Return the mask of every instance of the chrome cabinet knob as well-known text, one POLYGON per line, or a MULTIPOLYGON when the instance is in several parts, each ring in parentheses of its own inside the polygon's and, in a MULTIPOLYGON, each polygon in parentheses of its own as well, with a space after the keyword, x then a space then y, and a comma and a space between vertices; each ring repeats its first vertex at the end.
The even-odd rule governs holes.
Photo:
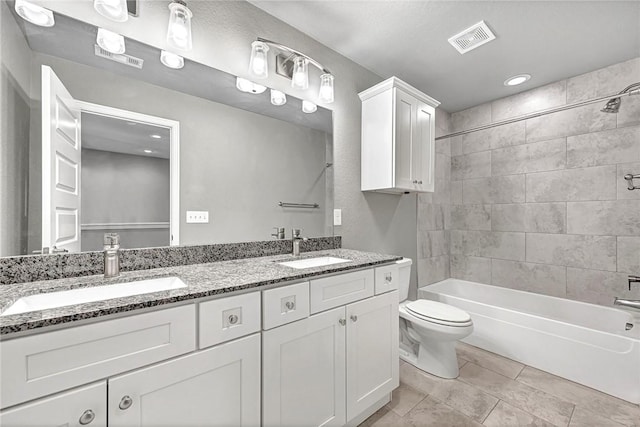
POLYGON ((413 180, 413 184, 417 184, 419 182, 417 180, 413 180))
POLYGON ((91 423, 95 418, 95 414, 92 410, 88 409, 80 416, 79 420, 79 424, 82 425, 86 425, 91 423))
POLYGON ((424 181, 420 180, 419 179, 418 184, 422 184, 423 182, 424 181))
POLYGON ((385 276, 385 280, 387 283, 391 283, 392 281, 392 275, 391 273, 387 273, 385 276))
POLYGON ((229 324, 234 325, 239 321, 238 316, 234 314, 233 314, 229 316, 228 319, 229 324))
POLYGON ((350 318, 352 321, 353 322, 357 322, 358 318, 357 315, 351 315, 350 318))
POLYGON ((125 410, 131 407, 133 402, 132 398, 130 396, 126 395, 120 400, 119 407, 121 410, 125 410))
POLYGON ((340 325, 345 326, 346 324, 346 319, 339 319, 339 321, 340 325))
POLYGON ((293 310, 295 307, 295 303, 292 301, 288 301, 285 303, 285 307, 289 310, 293 310))

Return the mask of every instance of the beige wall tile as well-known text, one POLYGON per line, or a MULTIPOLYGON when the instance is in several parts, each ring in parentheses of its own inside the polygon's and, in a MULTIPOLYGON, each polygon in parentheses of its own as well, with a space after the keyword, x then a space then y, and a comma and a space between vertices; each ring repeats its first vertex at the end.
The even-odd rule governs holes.
POLYGON ((591 236, 556 234, 550 234, 528 233, 526 237, 526 260, 530 262, 574 267, 598 269, 612 271, 616 271, 616 238, 612 236, 591 236))
MULTIPOLYGON (((450 277, 450 273, 449 254, 441 256, 423 259, 419 259, 417 264, 418 280, 418 287, 424 286, 444 280, 450 277)), ((415 298, 415 295, 410 295, 410 298, 415 298)))
POLYGON ((567 268, 567 297, 573 299, 602 305, 611 306, 615 297, 622 297, 634 299, 640 298, 640 287, 636 287, 629 291, 628 288, 628 274, 603 271, 573 268, 567 268))
POLYGON ((496 231, 526 231, 526 222, 525 218, 526 214, 526 204, 495 204, 491 206, 491 230, 496 231))
POLYGON ((567 232, 572 234, 599 235, 619 235, 640 236, 640 200, 619 200, 617 201, 571 202, 567 203, 567 232))
POLYGON ((635 126, 631 127, 614 129, 582 135, 567 137, 567 167, 569 168, 594 166, 630 162, 640 162, 640 126, 635 126))
POLYGON ((418 202, 417 210, 418 208, 418 230, 443 230, 445 222, 445 206, 440 204, 424 203, 418 202))
POLYGON ((525 205, 525 232, 551 233, 566 233, 566 203, 529 203, 525 205))
POLYGON ((526 196, 527 202, 540 202, 592 200, 616 200, 616 169, 615 165, 596 167, 526 174, 526 196))
POLYGON ((636 95, 624 97, 620 110, 618 114, 616 114, 617 122, 617 127, 631 126, 640 124, 640 97, 636 95))
POLYGON ((451 207, 451 218, 448 229, 471 230, 491 230, 491 205, 455 205, 451 207))
POLYGON ((527 263, 521 262, 507 261, 496 259, 492 259, 492 285, 538 293, 559 297, 566 297, 566 268, 553 265, 527 263))
POLYGON ((430 258, 449 254, 449 240, 448 231, 440 230, 435 231, 418 231, 418 258, 430 258))
POLYGON ((637 82, 640 75, 640 58, 636 58, 587 73, 568 79, 567 84, 567 102, 570 103, 586 100, 619 92, 631 83, 637 82))
MULTIPOLYGON (((629 190, 627 182, 624 178, 625 174, 640 175, 640 163, 624 163, 617 165, 617 177, 616 181, 617 185, 617 199, 620 200, 626 199, 627 200, 636 200, 640 199, 640 190, 629 190)), ((640 179, 635 179, 633 182, 634 186, 640 187, 640 179)))
POLYGON ((526 120, 526 138, 527 142, 533 142, 586 133, 611 129, 616 127, 616 119, 615 114, 607 114, 600 111, 602 107, 600 104, 592 104, 539 117, 526 120))
POLYGON ((455 180, 451 182, 451 196, 450 200, 451 204, 455 205, 456 204, 462 204, 463 202, 463 185, 462 181, 455 181, 455 180))
POLYGON ((618 236, 617 239, 617 271, 636 275, 640 275, 640 237, 618 236))
POLYGON ((491 284, 491 259, 479 257, 462 255, 450 255, 451 271, 451 277, 458 279, 470 281, 487 284, 491 284))
POLYGON ((484 151, 481 152, 452 157, 451 162, 451 178, 455 180, 486 177, 491 176, 491 151, 484 151))
POLYGON ((563 105, 566 103, 566 81, 564 80, 518 94, 491 102, 492 112, 492 119, 494 122, 546 109, 563 105))
POLYGON ((564 169, 566 161, 566 142, 565 138, 551 140, 493 150, 491 153, 491 171, 492 175, 507 175, 518 174, 541 171, 549 171, 553 170, 564 169))
POLYGON ((524 261, 525 255, 525 233, 477 231, 467 231, 451 230, 451 254, 457 254, 475 256, 524 261))
POLYGON ((507 203, 523 203, 525 200, 525 175, 514 175, 507 176, 473 179, 463 181, 463 203, 468 204, 507 203))
POLYGON ((491 123, 491 104, 482 104, 462 111, 451 114, 452 126, 452 130, 456 132, 473 128, 491 123))

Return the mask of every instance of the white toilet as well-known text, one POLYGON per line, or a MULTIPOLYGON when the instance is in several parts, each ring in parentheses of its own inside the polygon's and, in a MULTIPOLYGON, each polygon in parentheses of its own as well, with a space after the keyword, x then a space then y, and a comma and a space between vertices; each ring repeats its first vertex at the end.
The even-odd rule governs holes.
POLYGON ((399 269, 399 295, 400 303, 399 307, 400 323, 400 358, 424 371, 443 378, 458 378, 459 371, 455 348, 456 341, 461 339, 471 334, 473 330, 472 320, 468 313, 455 307, 435 301, 421 299, 414 301, 407 301, 409 288, 412 259, 405 258, 397 262, 399 269))

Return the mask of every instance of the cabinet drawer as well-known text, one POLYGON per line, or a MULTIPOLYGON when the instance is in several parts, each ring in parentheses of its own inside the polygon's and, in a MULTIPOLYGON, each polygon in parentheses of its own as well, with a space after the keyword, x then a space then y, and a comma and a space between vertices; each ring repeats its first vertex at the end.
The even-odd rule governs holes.
POLYGON ((390 265, 375 268, 375 293, 376 295, 398 289, 399 275, 399 268, 395 263, 390 265))
POLYGON ((263 328, 266 330, 308 317, 309 315, 309 282, 296 284, 268 290, 263 292, 263 328))
POLYGON ((195 349, 195 304, 122 318, 0 342, 0 373, 2 378, 0 390, 2 408, 83 384, 118 373, 186 353, 195 349))
POLYGON ((374 294, 374 273, 373 269, 368 269, 329 277, 312 280, 310 282, 310 308, 312 314, 355 301, 375 295, 374 294))
POLYGON ((203 348, 244 336, 259 331, 261 327, 261 315, 260 292, 245 294, 200 303, 199 322, 199 348, 203 348))

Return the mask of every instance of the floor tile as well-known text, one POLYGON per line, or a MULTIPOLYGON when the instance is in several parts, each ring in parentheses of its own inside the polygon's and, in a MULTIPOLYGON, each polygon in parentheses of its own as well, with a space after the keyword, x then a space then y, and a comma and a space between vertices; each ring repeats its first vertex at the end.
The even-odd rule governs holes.
POLYGON ((372 415, 357 427, 402 427, 406 425, 401 417, 391 410, 385 406, 372 415))
POLYGON ((429 396, 442 402, 456 410, 470 417, 479 422, 483 421, 495 406, 499 402, 497 398, 480 390, 477 388, 457 380, 444 380, 435 387, 429 396))
POLYGON ((467 363, 460 371, 460 380, 475 386, 518 408, 558 426, 567 426, 574 408, 573 404, 563 401, 556 397, 472 363, 467 363))
POLYGON ((437 427, 477 427, 482 425, 479 423, 444 404, 428 396, 422 401, 404 417, 403 422, 407 425, 418 427, 426 427, 430 426, 437 427))
POLYGON ((630 403, 598 391, 537 369, 533 368, 527 366, 518 377, 517 381, 538 389, 561 398, 576 405, 613 420, 621 424, 629 426, 640 426, 640 408, 630 403))
POLYGON ((431 392, 441 379, 423 372, 409 363, 406 363, 401 366, 399 371, 400 381, 401 384, 405 384, 425 394, 429 394, 431 392))
POLYGON ((483 424, 488 427, 512 427, 516 426, 523 427, 553 427, 553 424, 532 415, 526 412, 512 406, 502 401, 500 401, 486 419, 483 424))
POLYGON ((458 356, 457 360, 458 364, 459 369, 460 368, 465 365, 468 361, 458 356))
POLYGON ((423 393, 403 383, 401 383, 399 387, 393 391, 391 402, 386 406, 400 416, 404 416, 422 400, 427 396, 423 393))
POLYGON ((576 407, 576 408, 570 422, 569 427, 621 427, 622 424, 617 423, 608 418, 602 416, 596 413, 586 409, 580 407, 576 407))
POLYGON ((515 379, 522 370, 525 365, 504 357, 478 348, 461 342, 458 342, 456 349, 458 357, 474 363, 477 365, 493 371, 510 378, 515 379))

